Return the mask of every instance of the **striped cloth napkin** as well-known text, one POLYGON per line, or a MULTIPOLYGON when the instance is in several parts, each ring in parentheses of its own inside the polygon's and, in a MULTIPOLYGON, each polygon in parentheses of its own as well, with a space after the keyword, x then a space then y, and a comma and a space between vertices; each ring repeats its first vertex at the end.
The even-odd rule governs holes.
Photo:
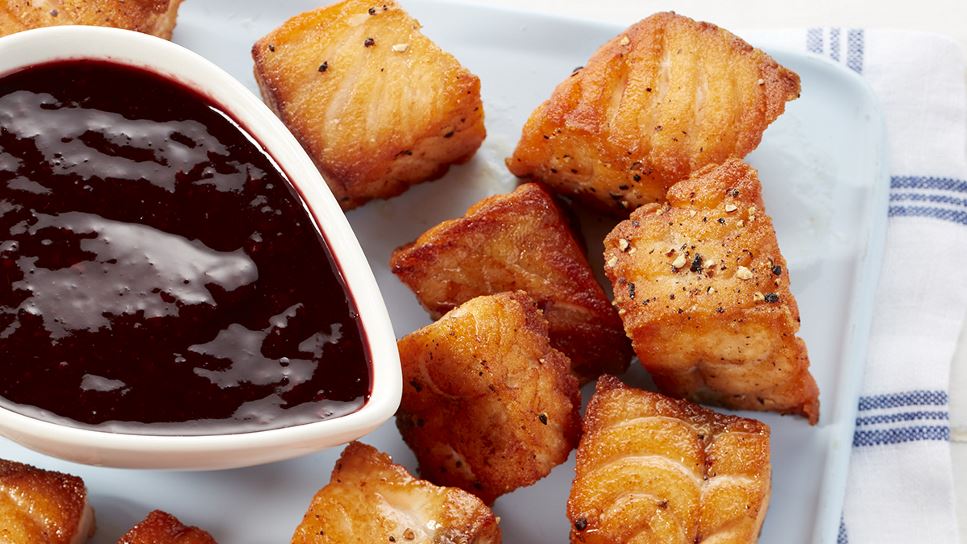
POLYGON ((954 41, 936 34, 866 29, 813 28, 800 32, 762 32, 765 43, 806 50, 841 63, 863 76, 877 94, 886 119, 891 179, 889 217, 885 256, 876 302, 867 369, 859 404, 846 500, 837 543, 956 544, 959 539, 955 510, 950 448, 949 393, 950 367, 967 308, 967 96, 964 53, 954 41))

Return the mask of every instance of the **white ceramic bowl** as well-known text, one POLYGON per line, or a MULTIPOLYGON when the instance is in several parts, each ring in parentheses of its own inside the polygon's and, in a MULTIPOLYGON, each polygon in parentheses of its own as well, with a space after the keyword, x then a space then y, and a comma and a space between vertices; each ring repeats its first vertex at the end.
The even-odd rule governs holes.
POLYGON ((223 469, 254 465, 295 457, 356 439, 376 428, 395 413, 401 397, 402 380, 394 332, 384 303, 370 267, 349 224, 318 170, 292 135, 264 103, 230 75, 200 56, 168 41, 135 32, 101 27, 63 26, 26 31, 0 39, 0 75, 33 65, 63 59, 100 59, 145 68, 174 79, 211 98, 262 143, 304 197, 336 260, 354 298, 371 359, 371 398, 359 411, 342 417, 278 429, 236 434, 189 436, 153 436, 96 431, 38 420, 0 407, 0 434, 39 452, 85 464, 131 468, 172 469, 223 469))

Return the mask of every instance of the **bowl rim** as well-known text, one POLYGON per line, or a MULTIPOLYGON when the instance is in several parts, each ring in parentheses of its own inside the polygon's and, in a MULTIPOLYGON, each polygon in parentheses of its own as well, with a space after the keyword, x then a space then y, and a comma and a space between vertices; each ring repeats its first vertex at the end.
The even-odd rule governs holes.
MULTIPOLYGON (((37 446, 56 445, 54 456, 83 459, 85 455, 62 455, 63 451, 90 450, 96 465, 165 468, 168 463, 182 469, 194 465, 212 466, 212 462, 162 462, 158 457, 169 454, 221 454, 271 450, 289 445, 296 446, 291 452, 274 451, 269 460, 279 460, 347 442, 368 433, 395 413, 402 394, 402 379, 395 334, 387 310, 370 265, 346 217, 317 168, 297 140, 273 112, 244 85, 212 62, 173 42, 133 31, 104 27, 68 25, 27 30, 0 38, 0 77, 35 65, 64 60, 101 60, 144 69, 180 83, 220 105, 232 119, 261 144, 301 195, 315 224, 328 245, 358 314, 370 359, 371 397, 355 412, 330 419, 286 427, 229 434, 193 435, 135 434, 77 427, 30 417, 0 405, 0 432, 27 447, 50 453, 52 448, 37 446), (132 456, 149 453, 152 463, 132 456)), ((226 461, 214 464, 234 467, 255 464, 226 461)))

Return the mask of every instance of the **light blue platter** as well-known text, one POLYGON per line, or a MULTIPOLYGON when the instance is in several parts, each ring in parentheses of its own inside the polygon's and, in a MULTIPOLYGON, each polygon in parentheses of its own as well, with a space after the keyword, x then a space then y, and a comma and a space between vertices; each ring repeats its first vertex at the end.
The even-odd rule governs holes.
MULTIPOLYGON (((801 312, 802 330, 821 392, 822 420, 815 428, 796 418, 751 413, 772 426, 773 493, 761 540, 765 544, 834 543, 845 486, 858 395, 884 241, 888 184, 882 119, 872 94, 860 78, 838 65, 802 53, 769 49, 776 59, 802 76, 802 97, 788 105, 787 112, 768 129, 759 148, 748 159, 760 170, 768 213, 773 217, 801 312)), ((470 164, 453 169, 443 180, 419 186, 394 200, 372 203, 348 215, 373 268, 399 335, 430 322, 412 295, 387 269, 390 252, 442 220, 462 215, 467 207, 484 196, 512 191, 516 181, 503 167, 503 159, 511 153, 527 116, 575 66, 582 65, 598 46, 622 30, 618 27, 496 9, 481 5, 404 0, 402 4, 423 22, 425 32, 481 77, 489 138, 470 164)), ((0 456, 82 476, 87 483, 99 522, 94 544, 110 544, 149 511, 159 507, 208 530, 225 544, 265 544, 287 542, 316 490, 327 483, 338 449, 283 463, 223 472, 170 473, 92 468, 46 458, 0 438, 0 456)), ((318 5, 314 1, 194 0, 184 3, 174 40, 208 57, 255 90, 249 51, 254 41, 292 15, 318 5)), ((498 499, 496 506, 507 544, 566 543, 569 526, 563 511, 573 475, 573 458, 539 483, 498 499)), ((412 469, 416 464, 391 421, 364 439, 412 469)), ((610 227, 598 220, 584 221, 593 263, 600 267, 600 239, 610 227)), ((635 366, 624 379, 644 385, 648 378, 635 366)))

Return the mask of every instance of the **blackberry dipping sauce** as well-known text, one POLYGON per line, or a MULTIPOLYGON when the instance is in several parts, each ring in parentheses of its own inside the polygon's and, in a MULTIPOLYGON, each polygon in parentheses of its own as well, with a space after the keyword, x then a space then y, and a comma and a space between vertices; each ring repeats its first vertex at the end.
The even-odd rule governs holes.
POLYGON ((364 406, 370 391, 370 363, 355 309, 329 251, 302 199, 264 149, 213 102, 176 82, 141 69, 99 61, 77 60, 38 65, 0 77, 0 405, 31 417, 108 431, 147 434, 222 434, 279 428, 346 415, 364 406))

